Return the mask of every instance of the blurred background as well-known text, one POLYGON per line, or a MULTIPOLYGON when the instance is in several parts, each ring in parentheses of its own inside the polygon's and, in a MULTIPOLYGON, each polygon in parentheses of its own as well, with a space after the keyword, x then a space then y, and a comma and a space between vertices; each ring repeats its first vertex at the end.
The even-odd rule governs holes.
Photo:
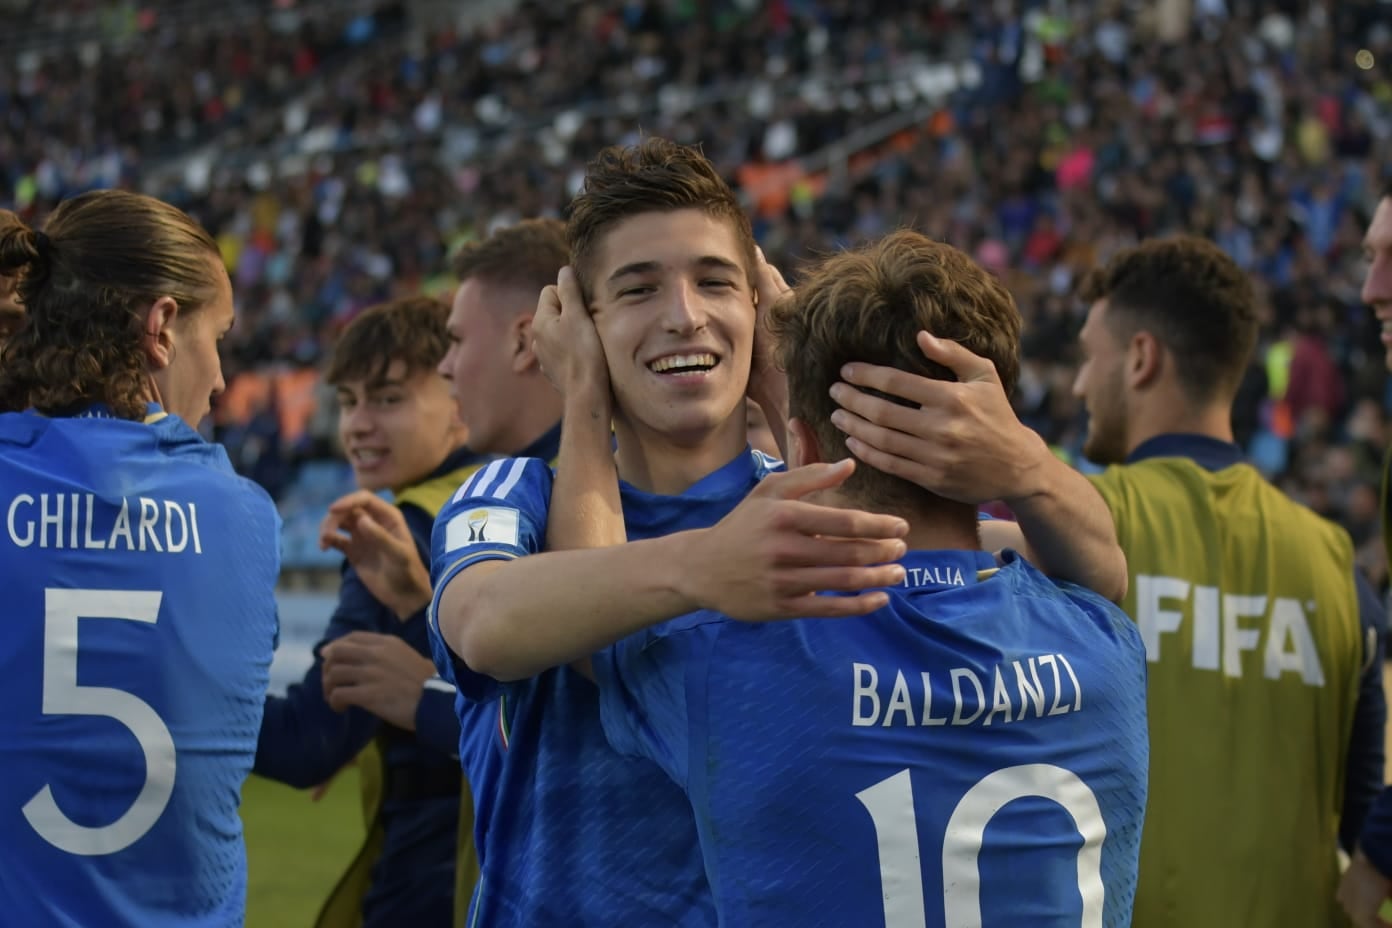
POLYGON ((285 516, 286 589, 333 587, 339 558, 316 550, 317 525, 328 501, 350 487, 334 443, 334 395, 320 383, 319 363, 341 326, 371 303, 424 290, 449 299, 448 255, 461 243, 528 215, 560 215, 594 151, 650 133, 701 144, 746 199, 763 250, 794 280, 808 258, 907 224, 966 249, 1008 281, 1026 317, 1024 374, 1015 402, 1022 417, 1077 466, 1083 421, 1069 393, 1082 310, 1072 290, 1085 271, 1141 237, 1188 230, 1214 239, 1259 281, 1264 327, 1237 410, 1237 434, 1257 465, 1293 496, 1347 527, 1373 580, 1387 585, 1378 527, 1379 466, 1391 400, 1375 321, 1359 301, 1361 232, 1392 159, 1392 1, 948 0, 549 0, 218 0, 0 0, 0 202, 36 222, 61 199, 93 187, 130 186, 186 208, 216 236, 233 277, 240 318, 224 350, 229 387, 205 427, 244 472, 270 490, 285 516))

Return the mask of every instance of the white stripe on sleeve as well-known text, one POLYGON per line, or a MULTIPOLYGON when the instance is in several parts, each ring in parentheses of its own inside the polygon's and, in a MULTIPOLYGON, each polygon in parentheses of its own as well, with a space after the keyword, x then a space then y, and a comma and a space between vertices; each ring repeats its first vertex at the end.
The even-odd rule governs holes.
POLYGON ((498 488, 492 495, 499 499, 506 499, 509 493, 517 484, 523 475, 527 459, 519 458, 514 460, 506 477, 498 488))

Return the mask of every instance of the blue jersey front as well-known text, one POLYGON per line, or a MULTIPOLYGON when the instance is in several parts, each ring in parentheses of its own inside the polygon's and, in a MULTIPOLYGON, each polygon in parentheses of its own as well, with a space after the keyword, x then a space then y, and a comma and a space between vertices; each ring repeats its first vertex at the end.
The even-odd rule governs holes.
POLYGON ((267 494, 234 473, 225 455, 173 416, 145 424, 106 418, 50 419, 29 413, 0 415, 0 500, 6 519, 0 563, 6 618, 0 646, 0 836, 0 923, 29 926, 234 926, 244 919, 246 868, 238 808, 241 786, 252 764, 277 628, 274 591, 279 565, 279 518, 267 494))
MULTIPOLYGON (((710 926, 715 920, 690 809, 680 790, 649 760, 621 757, 609 747, 601 727, 597 688, 567 667, 505 686, 470 671, 445 645, 432 622, 432 644, 441 674, 458 685, 460 705, 494 701, 493 723, 484 732, 464 718, 460 754, 477 803, 476 832, 483 874, 472 905, 470 924, 491 926, 580 925, 710 926)), ((445 587, 461 571, 482 560, 516 558, 543 550, 553 472, 543 460, 519 458, 496 462, 481 470, 437 517, 432 548, 436 606, 445 587)), ((777 464, 757 452, 747 452, 676 497, 656 496, 622 485, 622 505, 629 537, 635 540, 716 524, 777 464)))
POLYGON ((736 926, 947 926, 1094 928, 1129 925, 1146 797, 1145 651, 1134 624, 1113 605, 1080 588, 1055 584, 1015 557, 992 575, 990 554, 959 552, 911 552, 904 589, 894 589, 889 606, 865 618, 749 624, 702 612, 621 642, 594 658, 606 733, 619 752, 657 761, 690 796, 721 924, 736 926))

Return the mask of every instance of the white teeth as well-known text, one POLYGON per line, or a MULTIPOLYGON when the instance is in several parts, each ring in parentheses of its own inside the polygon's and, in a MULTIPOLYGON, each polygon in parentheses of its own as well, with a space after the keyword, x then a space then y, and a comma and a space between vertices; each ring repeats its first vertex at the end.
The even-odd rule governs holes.
POLYGON ((650 364, 650 369, 657 373, 661 373, 675 369, 694 369, 705 370, 714 367, 718 361, 713 354, 705 353, 699 354, 675 355, 658 359, 650 364))
POLYGON ((369 465, 377 463, 385 456, 384 452, 377 451, 357 450, 353 455, 355 459, 361 463, 369 465))

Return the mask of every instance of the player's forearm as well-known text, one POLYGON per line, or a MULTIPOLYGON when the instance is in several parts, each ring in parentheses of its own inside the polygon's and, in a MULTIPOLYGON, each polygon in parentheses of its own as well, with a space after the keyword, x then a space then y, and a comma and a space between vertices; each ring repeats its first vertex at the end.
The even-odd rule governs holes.
POLYGON ((437 623, 446 643, 473 671, 503 681, 524 679, 550 668, 580 660, 632 633, 700 608, 683 575, 686 547, 698 532, 683 532, 661 538, 602 548, 541 553, 506 562, 481 562, 462 571, 443 590, 437 610, 437 623))
POLYGON ((566 393, 559 457, 547 520, 546 548, 553 551, 623 544, 626 540, 616 468, 613 455, 609 396, 606 391, 579 390, 566 393))
POLYGON ((1105 501, 1087 478, 1053 455, 1040 438, 1040 447, 1021 486, 1021 494, 1005 500, 1017 517, 1020 528, 1038 568, 1054 578, 1078 583, 1116 602, 1125 598, 1128 582, 1126 558, 1118 543, 1114 522, 1105 501))

